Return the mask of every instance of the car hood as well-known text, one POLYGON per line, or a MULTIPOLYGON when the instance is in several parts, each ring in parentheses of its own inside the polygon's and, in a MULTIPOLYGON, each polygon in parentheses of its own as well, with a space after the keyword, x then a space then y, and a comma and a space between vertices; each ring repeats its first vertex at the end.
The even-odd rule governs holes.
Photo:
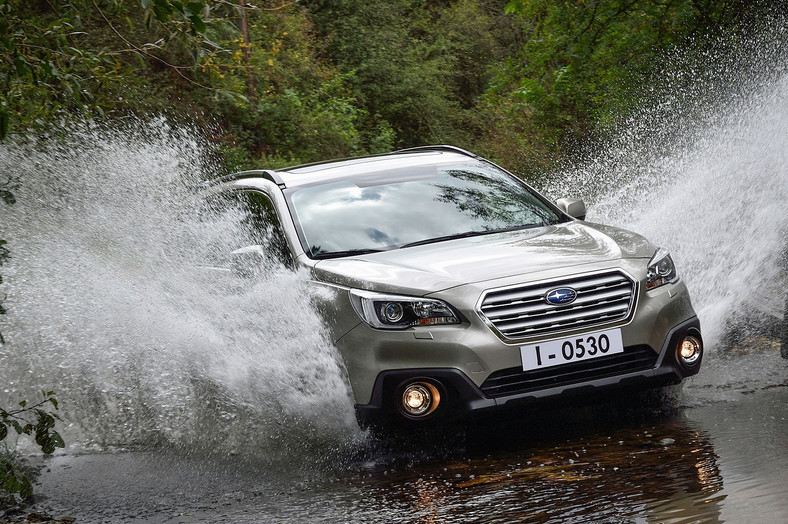
POLYGON ((610 226, 574 221, 561 224, 520 231, 493 234, 453 240, 377 253, 337 259, 321 260, 314 265, 314 272, 316 280, 344 286, 380 291, 423 295, 461 285, 564 267, 618 260, 624 258, 651 258, 656 248, 640 235, 610 226))

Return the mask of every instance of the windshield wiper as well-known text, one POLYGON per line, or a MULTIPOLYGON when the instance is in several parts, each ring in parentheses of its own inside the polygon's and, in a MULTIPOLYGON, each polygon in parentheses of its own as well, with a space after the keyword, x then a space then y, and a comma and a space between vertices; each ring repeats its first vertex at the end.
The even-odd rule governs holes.
POLYGON ((351 249, 349 250, 320 253, 313 255, 313 259, 324 259, 344 257, 348 256, 368 254, 385 251, 388 249, 351 249))
POLYGON ((397 249, 405 248, 451 240, 500 233, 508 232, 544 226, 544 224, 527 224, 503 228, 478 231, 473 231, 449 235, 425 239, 396 246, 397 249))
POLYGON ((491 231, 473 231, 469 232, 455 234, 431 238, 421 240, 407 243, 396 246, 398 249, 410 247, 456 239, 473 237, 487 234, 491 231))

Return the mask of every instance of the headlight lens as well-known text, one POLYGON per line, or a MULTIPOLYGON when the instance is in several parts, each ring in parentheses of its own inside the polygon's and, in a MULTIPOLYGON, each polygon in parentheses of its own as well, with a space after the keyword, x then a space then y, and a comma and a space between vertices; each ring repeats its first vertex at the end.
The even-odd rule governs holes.
POLYGON ((649 263, 647 274, 647 289, 651 290, 659 287, 665 284, 675 282, 678 278, 676 267, 669 253, 663 249, 659 249, 649 263))
POLYGON ((350 290, 351 302, 357 314, 370 326, 381 329, 403 329, 414 326, 426 326, 456 324, 460 323, 459 316, 447 303, 434 299, 383 294, 359 290, 350 290))

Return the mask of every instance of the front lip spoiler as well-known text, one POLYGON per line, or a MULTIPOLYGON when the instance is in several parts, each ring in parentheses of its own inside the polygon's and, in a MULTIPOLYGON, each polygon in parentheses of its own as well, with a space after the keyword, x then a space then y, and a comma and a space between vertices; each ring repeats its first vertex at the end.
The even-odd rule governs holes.
POLYGON ((494 398, 487 397, 462 371, 452 368, 432 368, 387 370, 380 373, 376 380, 370 404, 355 404, 357 419, 362 427, 377 425, 382 422, 396 420, 396 407, 384 401, 393 397, 393 393, 406 382, 417 380, 431 380, 440 383, 446 391, 445 399, 450 409, 436 412, 435 417, 428 417, 425 421, 441 418, 460 419, 491 412, 501 408, 530 407, 549 401, 557 401, 580 397, 584 397, 615 388, 642 389, 678 384, 681 380, 698 372, 700 368, 700 362, 692 369, 685 368, 678 362, 672 349, 676 347, 680 339, 688 333, 700 333, 700 323, 696 316, 671 329, 668 334, 653 368, 544 389, 494 398))

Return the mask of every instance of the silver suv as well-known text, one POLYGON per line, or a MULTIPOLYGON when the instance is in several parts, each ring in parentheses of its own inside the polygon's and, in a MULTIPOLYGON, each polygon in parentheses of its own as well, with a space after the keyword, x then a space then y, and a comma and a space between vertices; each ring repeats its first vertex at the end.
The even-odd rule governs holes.
POLYGON ((241 206, 257 236, 232 254, 237 268, 248 267, 249 259, 272 258, 292 268, 305 268, 320 291, 315 301, 345 362, 360 424, 439 421, 540 401, 613 389, 629 389, 674 384, 699 371, 703 349, 699 322, 670 255, 633 232, 584 221, 586 208, 581 200, 561 199, 552 203, 502 168, 469 152, 450 146, 427 146, 382 155, 235 174, 205 188, 206 194, 230 199, 241 206))

